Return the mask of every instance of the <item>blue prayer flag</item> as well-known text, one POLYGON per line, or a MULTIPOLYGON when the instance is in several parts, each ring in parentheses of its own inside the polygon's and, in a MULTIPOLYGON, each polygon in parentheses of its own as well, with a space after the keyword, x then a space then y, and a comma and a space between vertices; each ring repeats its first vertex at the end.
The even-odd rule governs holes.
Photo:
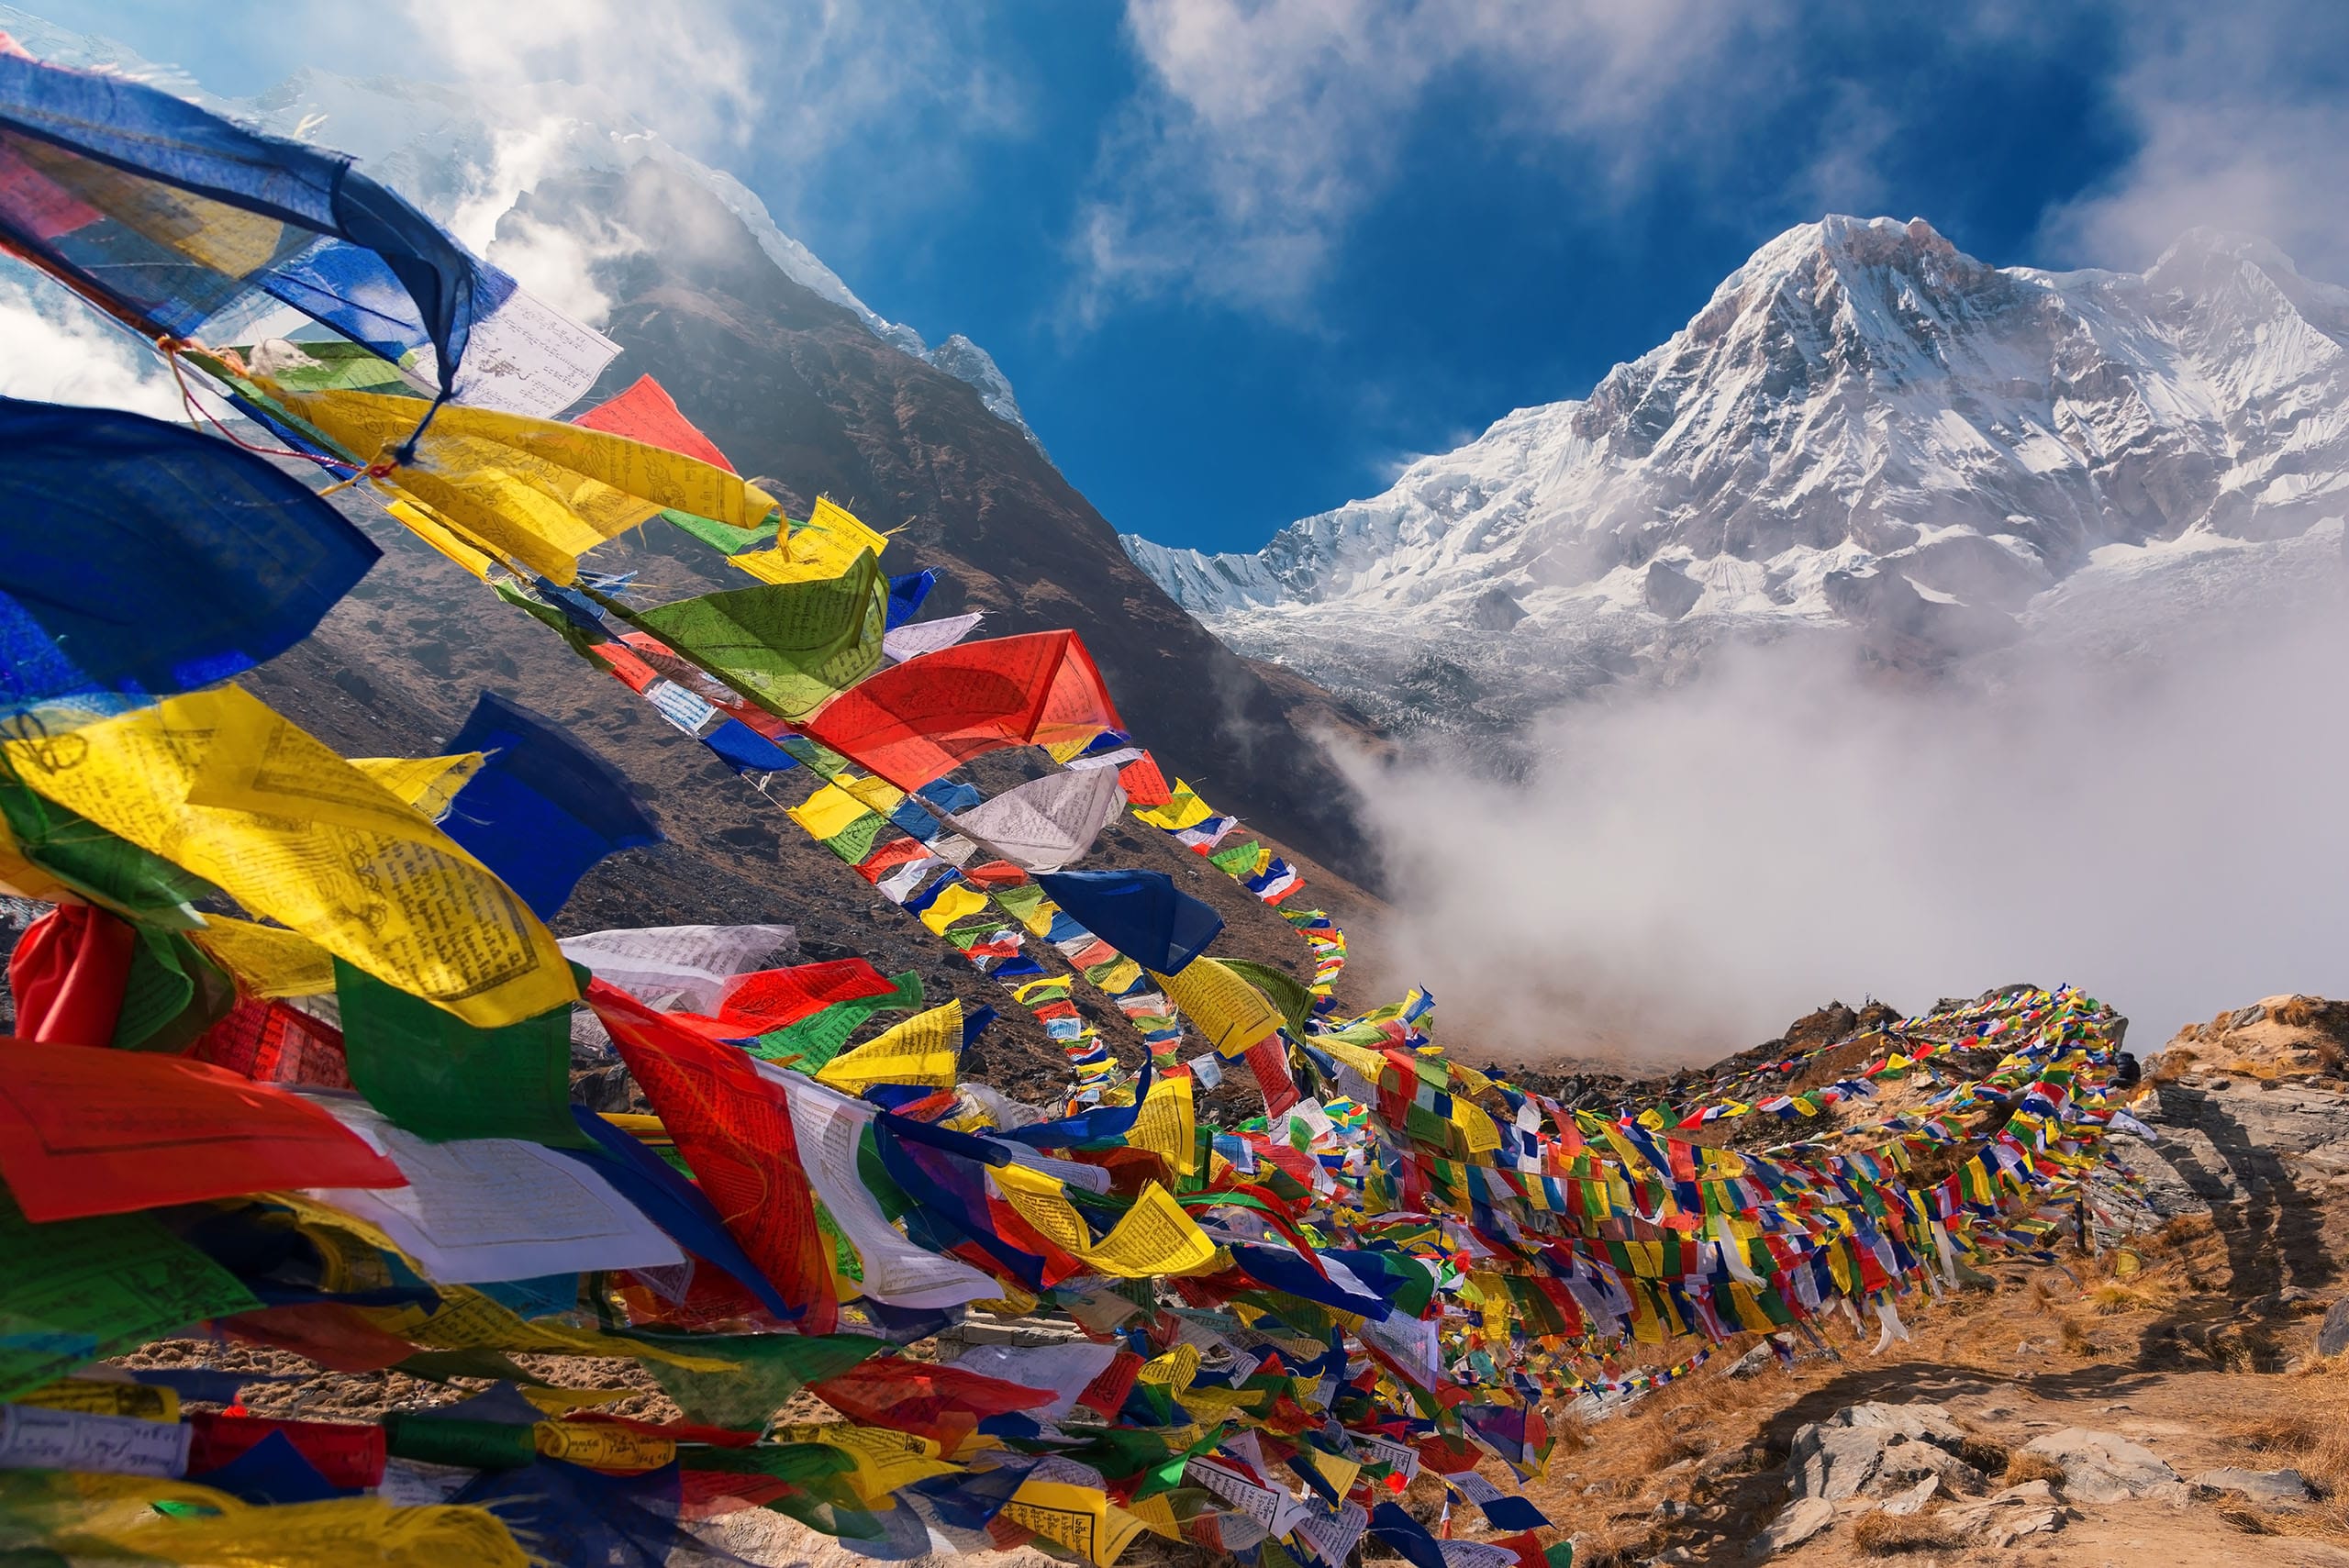
POLYGON ((489 754, 483 767, 454 797, 441 828, 503 880, 543 919, 552 919, 583 875, 604 858, 622 849, 659 842, 662 836, 620 774, 559 728, 518 705, 484 691, 464 726, 449 743, 451 752, 481 751, 489 754))
POLYGON ((234 677, 295 645, 368 572, 381 552, 364 534, 306 486, 261 458, 178 426, 128 413, 0 398, 0 717, 56 702, 92 712, 113 712, 234 677))
POLYGON ((1165 873, 1141 870, 1103 870, 1039 874, 1034 880, 1058 906, 1091 932, 1151 970, 1168 974, 1179 973, 1223 929, 1223 919, 1210 906, 1178 890, 1165 873))

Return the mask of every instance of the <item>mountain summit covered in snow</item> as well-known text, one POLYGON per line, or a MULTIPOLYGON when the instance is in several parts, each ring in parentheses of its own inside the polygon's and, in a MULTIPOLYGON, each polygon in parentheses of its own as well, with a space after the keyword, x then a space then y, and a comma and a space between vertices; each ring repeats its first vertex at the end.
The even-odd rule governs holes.
POLYGON ((1612 681, 1671 673, 1724 637, 1839 628, 1898 662, 1929 662, 1996 646, 2065 617, 2070 602, 2126 613, 2114 583, 2243 568, 2320 545, 2349 507, 2349 290, 2309 279, 2265 240, 2201 229, 2186 235, 2145 273, 1991 267, 1961 252, 1927 223, 1832 217, 1781 234, 1730 275, 1684 329, 1576 399, 1510 412, 1466 447, 1413 462, 1386 493, 1292 523, 1258 553, 1209 555, 1126 537, 1129 554, 1170 594, 1240 652, 1288 663, 1401 728, 1505 728, 1551 703, 1612 681))

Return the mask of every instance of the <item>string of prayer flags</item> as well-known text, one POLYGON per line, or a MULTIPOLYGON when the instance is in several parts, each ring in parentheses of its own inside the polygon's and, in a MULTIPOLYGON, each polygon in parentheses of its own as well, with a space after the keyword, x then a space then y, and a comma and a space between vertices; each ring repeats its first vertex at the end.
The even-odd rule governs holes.
POLYGON ((46 711, 53 726, 226 680, 273 657, 306 636, 379 558, 377 547, 307 487, 263 460, 182 427, 125 412, 0 399, 0 717, 46 711))
POLYGON ((486 760, 452 797, 441 825, 451 840, 494 871, 542 920, 554 918, 584 873, 620 850, 660 842, 662 836, 620 774, 563 730, 519 705, 484 690, 448 750, 458 753, 479 752, 486 760))
MULTIPOLYGON (((172 94, 117 73, 83 72, 42 64, 17 51, 0 52, 0 230, 9 249, 148 338, 189 338, 227 307, 260 294, 294 307, 393 361, 428 348, 435 355, 440 395, 451 395, 471 331, 512 285, 406 202, 332 152, 250 130, 172 94)), ((422 408, 409 398, 411 428, 422 408)))

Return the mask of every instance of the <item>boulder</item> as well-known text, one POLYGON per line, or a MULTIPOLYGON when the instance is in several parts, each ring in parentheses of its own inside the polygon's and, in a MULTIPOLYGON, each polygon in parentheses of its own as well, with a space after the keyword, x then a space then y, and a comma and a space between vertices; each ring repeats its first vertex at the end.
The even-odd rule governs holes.
POLYGON ((2047 1507, 2026 1510, 1998 1520, 1992 1529, 1988 1543, 1995 1549, 2002 1550, 2012 1546, 2016 1540, 2032 1535, 2054 1532, 2063 1529, 2069 1516, 2067 1510, 2060 1507, 2047 1507))
POLYGON ((2319 1355, 2331 1356, 2349 1351, 2349 1297, 2343 1297, 2328 1309, 2319 1328, 2316 1347, 2319 1355))
POLYGON ((2051 1458, 2063 1467, 2065 1496, 2077 1501, 2108 1502, 2147 1496, 2161 1487, 2178 1485, 2179 1477, 2166 1462, 2143 1447, 2115 1434, 2071 1427, 2042 1437, 2025 1445, 2026 1451, 2051 1458))
POLYGON ((1834 1505, 1821 1497, 1801 1497, 1791 1503, 1754 1541, 1753 1555, 1765 1558, 1800 1544, 1833 1526, 1838 1516, 1834 1505))
POLYGON ((2232 1492, 2266 1501, 2285 1502, 2306 1502, 2314 1494, 2302 1473, 2292 1469, 2262 1472, 2229 1467, 2202 1473, 2193 1478, 2194 1485, 2218 1491, 2232 1492))
POLYGON ((1965 1437, 1943 1407, 1926 1403, 1894 1405, 1872 1402, 1846 1407, 1825 1421, 1805 1425, 1794 1436, 1787 1467, 1789 1490, 1794 1496, 1840 1503, 1856 1497, 1876 1497, 1911 1490, 1921 1479, 1934 1479, 1952 1492, 1979 1493, 1985 1479, 1956 1454, 1965 1437))

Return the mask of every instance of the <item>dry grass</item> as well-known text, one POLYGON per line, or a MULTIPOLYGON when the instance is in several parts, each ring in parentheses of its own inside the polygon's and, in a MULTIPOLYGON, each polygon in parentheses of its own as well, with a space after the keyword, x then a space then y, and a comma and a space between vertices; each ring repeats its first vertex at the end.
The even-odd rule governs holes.
POLYGON ((2099 1349, 2086 1329, 2073 1317, 2059 1314, 2059 1336, 2065 1350, 2071 1354, 2085 1358, 2092 1357, 2099 1353, 2099 1349))
POLYGON ((1877 1511, 1864 1516, 1853 1526, 1853 1541, 1863 1553, 1873 1556, 1885 1556, 1911 1551, 1939 1550, 1956 1545, 1960 1539, 1940 1515, 1925 1514, 1898 1517, 1877 1511))
POLYGON ((2185 1295, 2180 1282, 2167 1273, 2142 1273, 2126 1280, 2110 1279, 2099 1282, 2087 1290, 2087 1298, 2098 1315, 2111 1316, 2143 1311, 2161 1312, 2174 1306, 2185 1295))
POLYGON ((2043 1480, 2054 1484, 2061 1484, 2065 1473, 2060 1463, 2047 1455, 2025 1450, 2014 1450, 2009 1455, 1999 1482, 2005 1486, 2014 1486, 2043 1480))

